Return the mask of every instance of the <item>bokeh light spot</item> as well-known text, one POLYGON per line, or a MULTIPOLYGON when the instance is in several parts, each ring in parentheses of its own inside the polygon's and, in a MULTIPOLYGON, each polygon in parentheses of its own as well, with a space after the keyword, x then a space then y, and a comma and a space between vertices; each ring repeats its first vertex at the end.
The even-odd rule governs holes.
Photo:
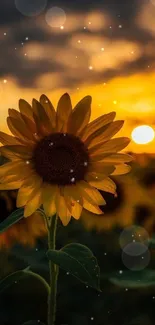
POLYGON ((150 254, 149 249, 142 254, 137 256, 133 256, 129 255, 124 251, 122 253, 122 261, 125 266, 129 269, 133 271, 140 271, 147 267, 150 261, 150 254))
POLYGON ((140 243, 132 242, 134 243, 131 243, 125 246, 123 250, 123 252, 130 256, 137 256, 141 255, 147 251, 148 249, 149 248, 145 245, 140 243))
POLYGON ((146 144, 150 142, 154 139, 155 135, 155 133, 152 127, 151 127, 147 125, 143 125, 136 127, 132 132, 131 136, 132 136, 133 141, 138 144, 146 144))
POLYGON ((123 250, 128 244, 135 243, 139 243, 143 244, 147 246, 149 245, 149 235, 147 231, 142 227, 136 225, 132 225, 124 229, 121 234, 119 240, 120 245, 123 250))
POLYGON ((64 10, 58 7, 53 7, 49 9, 46 13, 45 17, 47 24, 51 27, 56 28, 60 28, 60 26, 63 26, 66 20, 66 15, 64 10))
POLYGON ((47 4, 47 0, 15 0, 15 5, 18 11, 20 11, 24 16, 28 16, 31 17, 39 15, 45 8, 47 4))

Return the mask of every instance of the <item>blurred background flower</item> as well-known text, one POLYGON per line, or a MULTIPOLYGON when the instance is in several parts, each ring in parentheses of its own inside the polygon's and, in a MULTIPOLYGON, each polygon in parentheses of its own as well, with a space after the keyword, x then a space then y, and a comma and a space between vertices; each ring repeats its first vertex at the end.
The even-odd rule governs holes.
POLYGON ((133 224, 139 225, 145 228, 151 232, 154 230, 155 220, 155 202, 150 196, 147 189, 143 187, 133 175, 131 172, 129 175, 119 177, 115 177, 114 180, 117 186, 117 195, 115 196, 110 193, 100 191, 101 194, 105 199, 107 203, 105 206, 100 207, 104 213, 101 215, 96 215, 92 213, 89 213, 85 210, 83 213, 82 220, 87 230, 94 229, 99 231, 108 230, 110 231, 111 229, 119 226, 123 228, 133 224))

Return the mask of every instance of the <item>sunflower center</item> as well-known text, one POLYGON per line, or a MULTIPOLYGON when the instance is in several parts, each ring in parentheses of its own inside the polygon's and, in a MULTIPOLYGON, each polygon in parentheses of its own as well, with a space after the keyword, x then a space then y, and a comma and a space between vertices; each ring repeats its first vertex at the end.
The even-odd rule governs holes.
POLYGON ((33 157, 34 165, 36 172, 42 177, 43 181, 51 184, 64 185, 74 184, 78 181, 83 180, 88 168, 89 158, 88 151, 83 142, 79 138, 75 136, 70 134, 58 133, 54 133, 39 141, 34 151, 33 157))

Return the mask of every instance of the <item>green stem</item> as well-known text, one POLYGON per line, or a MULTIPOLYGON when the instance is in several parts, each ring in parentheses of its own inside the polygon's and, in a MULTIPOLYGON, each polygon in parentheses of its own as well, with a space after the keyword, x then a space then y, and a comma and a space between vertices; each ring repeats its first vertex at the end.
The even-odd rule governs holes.
MULTIPOLYGON (((56 304, 57 286, 58 270, 58 266, 56 265, 51 261, 49 261, 49 265, 50 281, 50 290, 48 300, 48 325, 53 325, 55 324, 56 312, 56 304)), ((46 217, 48 232, 48 248, 54 250, 55 250, 56 233, 57 221, 57 217, 56 215, 52 217, 50 225, 49 226, 48 221, 46 217)))

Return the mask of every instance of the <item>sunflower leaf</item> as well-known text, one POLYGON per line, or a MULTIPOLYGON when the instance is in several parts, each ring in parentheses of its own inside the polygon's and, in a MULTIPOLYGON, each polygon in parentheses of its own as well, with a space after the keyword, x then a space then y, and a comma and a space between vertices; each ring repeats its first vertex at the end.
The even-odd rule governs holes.
POLYGON ((91 287, 100 291, 99 280, 100 272, 98 264, 96 259, 93 254, 89 248, 83 245, 77 243, 73 243, 65 246, 60 250, 49 250, 47 253, 48 258, 54 263, 58 265, 58 266, 77 278, 82 282, 91 287))
POLYGON ((149 269, 145 269, 147 270, 132 272, 134 271, 123 271, 123 273, 121 275, 119 272, 115 273, 109 278, 110 282, 120 287, 127 288, 139 288, 150 287, 155 286, 155 270, 149 269))
POLYGON ((24 217, 24 210, 25 209, 21 208, 19 209, 18 209, 9 215, 9 217, 7 217, 4 221, 0 223, 0 233, 2 233, 12 226, 13 225, 15 224, 24 217))
POLYGON ((37 324, 41 325, 45 325, 45 324, 37 320, 32 320, 28 321, 21 325, 39 325, 37 324))
POLYGON ((37 280, 43 283, 43 284, 46 288, 49 293, 49 286, 45 279, 41 277, 41 276, 36 273, 27 270, 29 269, 27 267, 26 269, 17 271, 9 275, 0 281, 0 293, 4 292, 7 288, 14 284, 15 284, 19 281, 22 280, 27 277, 33 277, 37 280))

